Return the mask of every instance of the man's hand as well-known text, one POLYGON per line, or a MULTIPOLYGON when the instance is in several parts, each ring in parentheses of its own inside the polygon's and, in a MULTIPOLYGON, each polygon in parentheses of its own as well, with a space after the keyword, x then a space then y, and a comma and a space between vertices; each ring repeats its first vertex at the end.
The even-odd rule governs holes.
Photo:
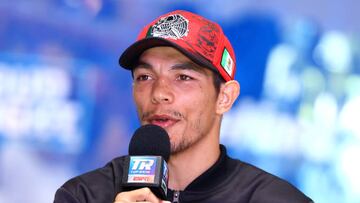
POLYGON ((135 190, 126 192, 122 192, 118 194, 117 195, 114 203, 129 203, 134 202, 153 203, 171 203, 168 201, 161 200, 154 195, 149 188, 142 188, 135 190))

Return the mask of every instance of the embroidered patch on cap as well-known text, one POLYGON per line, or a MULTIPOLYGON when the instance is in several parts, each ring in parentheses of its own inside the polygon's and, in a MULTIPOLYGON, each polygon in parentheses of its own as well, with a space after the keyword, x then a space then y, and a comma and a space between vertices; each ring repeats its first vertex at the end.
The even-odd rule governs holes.
POLYGON ((234 68, 234 64, 233 60, 230 55, 226 48, 225 48, 222 55, 221 65, 228 74, 228 75, 232 76, 233 68, 234 68))
POLYGON ((176 39, 174 40, 179 39, 187 35, 189 31, 188 27, 189 21, 181 15, 179 14, 173 14, 175 15, 170 15, 160 19, 158 22, 153 25, 149 31, 148 35, 155 37, 167 38, 176 39))

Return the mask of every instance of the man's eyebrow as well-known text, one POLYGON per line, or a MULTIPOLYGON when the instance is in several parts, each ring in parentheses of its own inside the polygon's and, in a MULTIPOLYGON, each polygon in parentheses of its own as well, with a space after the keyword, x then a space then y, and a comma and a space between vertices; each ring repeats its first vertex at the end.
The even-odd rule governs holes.
MULTIPOLYGON (((206 74, 205 68, 193 62, 189 61, 187 62, 181 62, 177 63, 172 66, 171 66, 170 70, 189 70, 197 72, 202 74, 206 74)), ((131 70, 133 71, 138 68, 151 69, 152 67, 152 65, 144 61, 140 60, 138 61, 137 61, 133 67, 135 67, 131 70)))
POLYGON ((202 67, 194 63, 189 61, 190 62, 183 62, 176 64, 171 67, 171 70, 190 70, 204 74, 206 73, 204 69, 204 67, 202 67))
POLYGON ((140 60, 139 60, 134 64, 133 69, 133 70, 137 68, 144 68, 148 69, 152 67, 150 64, 144 61, 140 60))
POLYGON ((150 64, 140 60, 138 60, 138 62, 137 60, 135 64, 134 62, 133 68, 131 70, 131 75, 134 80, 134 71, 139 68, 141 68, 150 69, 152 66, 150 64))

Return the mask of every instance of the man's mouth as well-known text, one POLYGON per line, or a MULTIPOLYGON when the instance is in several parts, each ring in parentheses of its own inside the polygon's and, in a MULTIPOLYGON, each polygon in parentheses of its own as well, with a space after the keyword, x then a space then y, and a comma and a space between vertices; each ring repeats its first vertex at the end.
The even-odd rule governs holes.
POLYGON ((147 120, 150 124, 157 125, 163 128, 165 128, 169 127, 173 125, 180 120, 168 115, 152 115, 154 116, 150 116, 147 120))

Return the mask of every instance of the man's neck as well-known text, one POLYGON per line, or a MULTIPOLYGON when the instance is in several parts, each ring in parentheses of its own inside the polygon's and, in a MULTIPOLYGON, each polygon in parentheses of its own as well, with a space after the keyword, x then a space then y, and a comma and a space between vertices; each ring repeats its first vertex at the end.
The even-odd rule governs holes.
POLYGON ((194 180, 212 166, 218 159, 220 155, 219 141, 214 142, 203 140, 192 146, 188 149, 176 154, 171 155, 169 162, 169 188, 175 190, 183 190, 194 180))

